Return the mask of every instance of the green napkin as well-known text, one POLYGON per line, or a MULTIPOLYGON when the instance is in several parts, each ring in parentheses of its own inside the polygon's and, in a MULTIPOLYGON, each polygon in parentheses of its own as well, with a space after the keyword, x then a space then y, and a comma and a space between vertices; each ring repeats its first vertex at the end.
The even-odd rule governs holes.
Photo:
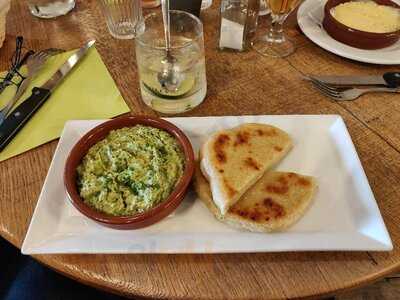
MULTIPOLYGON (((0 161, 2 161, 22 153, 59 137, 66 121, 70 120, 89 119, 104 119, 113 117, 130 111, 103 62, 97 50, 93 47, 78 65, 71 71, 60 85, 55 90, 51 96, 29 121, 25 126, 14 138, 11 142, 0 154, 0 161)), ((50 58, 40 72, 34 79, 30 86, 17 104, 21 103, 25 99, 31 95, 31 91, 34 86, 40 86, 46 82, 67 59, 75 51, 70 51, 50 58)), ((0 108, 7 98, 12 97, 15 87, 10 87, 1 95, 0 104, 0 108)), ((21 72, 26 74, 26 70, 23 66, 21 72)))

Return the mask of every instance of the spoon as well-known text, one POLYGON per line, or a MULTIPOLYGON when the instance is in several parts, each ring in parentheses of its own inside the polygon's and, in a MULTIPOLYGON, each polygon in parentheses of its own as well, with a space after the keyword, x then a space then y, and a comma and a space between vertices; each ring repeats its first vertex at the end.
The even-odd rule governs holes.
POLYGON ((171 55, 170 29, 169 1, 170 0, 161 0, 164 30, 165 42, 165 56, 162 61, 163 67, 162 71, 158 73, 157 77, 159 82, 162 87, 171 92, 177 90, 180 84, 181 80, 180 76, 179 69, 176 64, 176 58, 171 55))

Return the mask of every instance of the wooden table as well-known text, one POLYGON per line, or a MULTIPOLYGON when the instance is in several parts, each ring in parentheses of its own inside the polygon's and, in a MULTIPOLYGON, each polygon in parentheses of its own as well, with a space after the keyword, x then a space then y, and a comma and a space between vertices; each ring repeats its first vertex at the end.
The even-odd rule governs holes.
MULTIPOLYGON (((273 254, 185 255, 37 255, 35 259, 60 272, 83 283, 123 295, 168 298, 285 298, 329 295, 355 286, 364 285, 399 269, 400 263, 400 128, 400 96, 392 94, 371 94, 352 102, 344 103, 332 102, 320 95, 307 83, 301 80, 301 73, 333 73, 344 74, 379 73, 396 69, 395 67, 375 66, 346 60, 325 51, 312 43, 293 25, 289 33, 298 45, 296 53, 285 59, 272 59, 263 57, 254 52, 240 53, 219 52, 216 48, 219 0, 212 7, 204 13, 208 87, 208 96, 203 104, 185 116, 261 114, 340 114, 345 120, 362 162, 394 244, 393 252, 277 253, 273 254)), ((30 16, 24 0, 14 0, 8 17, 7 40, 0 52, 0 68, 6 69, 15 44, 15 35, 24 34, 28 48, 39 49, 54 47, 68 49, 77 48, 84 42, 94 37, 98 40, 97 48, 133 113, 155 114, 142 103, 139 94, 133 42, 113 39, 108 33, 95 0, 80 0, 72 13, 54 20, 41 20, 30 16)), ((17 247, 21 246, 57 143, 55 141, 0 164, 0 234, 17 247)))

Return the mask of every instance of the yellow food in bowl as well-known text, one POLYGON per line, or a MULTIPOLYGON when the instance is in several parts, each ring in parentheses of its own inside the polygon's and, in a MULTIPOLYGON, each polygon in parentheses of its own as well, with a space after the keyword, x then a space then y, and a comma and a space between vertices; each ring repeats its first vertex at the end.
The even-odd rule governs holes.
POLYGON ((352 1, 340 4, 334 7, 331 11, 332 16, 339 22, 351 28, 363 31, 375 33, 386 33, 400 30, 400 10, 393 7, 378 4, 372 1, 352 1))

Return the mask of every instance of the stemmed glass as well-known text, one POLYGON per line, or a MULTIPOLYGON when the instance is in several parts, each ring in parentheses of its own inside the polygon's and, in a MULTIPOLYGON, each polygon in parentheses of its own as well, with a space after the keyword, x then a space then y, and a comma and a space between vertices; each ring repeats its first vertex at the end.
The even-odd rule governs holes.
POLYGON ((252 47, 259 53, 265 56, 278 57, 285 57, 289 55, 294 52, 295 48, 292 42, 288 40, 285 36, 283 28, 283 24, 288 16, 299 4, 302 0, 267 0, 267 3, 271 12, 272 22, 268 32, 264 35, 257 37, 252 43, 252 47))

